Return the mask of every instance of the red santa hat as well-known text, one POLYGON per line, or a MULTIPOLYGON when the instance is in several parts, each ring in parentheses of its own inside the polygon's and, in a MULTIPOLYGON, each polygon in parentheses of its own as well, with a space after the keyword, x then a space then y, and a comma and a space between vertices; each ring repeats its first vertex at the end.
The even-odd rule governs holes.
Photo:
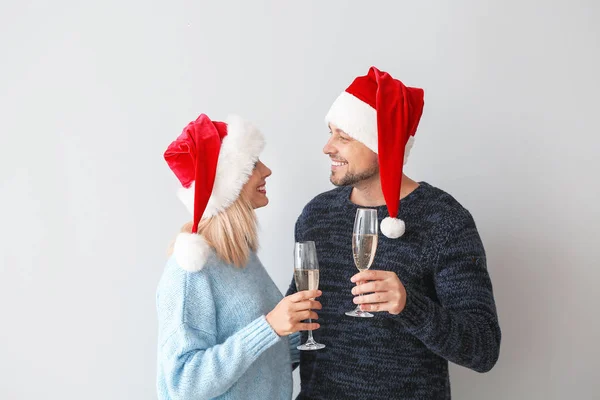
POLYGON ((367 75, 357 77, 352 83, 333 103, 326 117, 326 123, 332 123, 355 139, 361 142, 374 152, 378 154, 382 189, 389 214, 381 223, 381 230, 384 235, 396 239, 405 233, 405 223, 398 218, 400 191, 404 165, 407 160, 424 107, 424 91, 419 88, 408 87, 387 73, 371 66, 367 75))
POLYGON ((256 162, 264 147, 264 138, 258 129, 237 116, 230 116, 226 122, 212 121, 206 114, 202 114, 194 121, 189 123, 178 138, 170 144, 164 154, 166 162, 181 183, 178 195, 193 217, 192 233, 181 233, 177 236, 174 246, 174 256, 181 267, 190 271, 198 271, 203 267, 210 252, 210 248, 202 236, 197 233, 198 224, 201 220, 215 215, 231 206, 238 198, 242 188, 252 174, 256 162))

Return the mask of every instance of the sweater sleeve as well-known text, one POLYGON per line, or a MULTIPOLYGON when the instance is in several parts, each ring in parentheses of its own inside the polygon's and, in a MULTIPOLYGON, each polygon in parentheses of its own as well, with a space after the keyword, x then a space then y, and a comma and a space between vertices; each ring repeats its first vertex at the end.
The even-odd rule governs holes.
POLYGON ((404 310, 396 317, 433 352, 450 361, 478 372, 488 372, 495 364, 499 355, 501 336, 496 310, 491 281, 487 270, 485 252, 473 220, 469 215, 465 222, 450 232, 440 250, 434 274, 434 284, 439 303, 410 287, 406 287, 407 302, 404 310))
POLYGON ((261 316, 228 338, 222 343, 218 344, 214 335, 201 329, 195 328, 185 323, 180 326, 164 343, 160 353, 163 358, 163 366, 169 392, 173 399, 212 398, 223 394, 235 383, 262 353, 276 343, 280 339, 267 322, 264 316, 261 316))

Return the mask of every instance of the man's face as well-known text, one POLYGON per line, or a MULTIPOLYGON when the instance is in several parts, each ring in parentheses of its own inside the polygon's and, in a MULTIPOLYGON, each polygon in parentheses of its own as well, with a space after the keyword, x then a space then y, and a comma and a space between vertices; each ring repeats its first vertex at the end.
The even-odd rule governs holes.
POLYGON ((343 131, 333 124, 329 124, 331 136, 322 151, 329 156, 332 162, 330 179, 333 184, 337 186, 354 186, 358 183, 367 180, 379 177, 379 173, 378 156, 362 143, 350 137, 343 131))

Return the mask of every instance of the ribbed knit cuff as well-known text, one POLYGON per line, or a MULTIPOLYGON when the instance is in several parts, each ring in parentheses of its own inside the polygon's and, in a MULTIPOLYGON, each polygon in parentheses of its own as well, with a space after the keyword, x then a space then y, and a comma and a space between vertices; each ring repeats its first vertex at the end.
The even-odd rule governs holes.
POLYGON ((406 289, 407 297, 405 308, 397 317, 406 327, 413 331, 417 331, 428 326, 433 315, 432 303, 430 299, 414 291, 407 287, 406 289))
POLYGON ((279 341, 280 337, 275 332, 267 321, 264 314, 246 326, 241 333, 241 337, 242 343, 244 343, 250 355, 255 359, 266 350, 279 341))

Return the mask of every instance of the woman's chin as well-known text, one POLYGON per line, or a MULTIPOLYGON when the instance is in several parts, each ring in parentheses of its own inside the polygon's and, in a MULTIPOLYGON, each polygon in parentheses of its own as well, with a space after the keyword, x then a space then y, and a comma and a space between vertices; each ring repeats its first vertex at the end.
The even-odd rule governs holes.
POLYGON ((267 196, 265 195, 261 195, 260 198, 259 198, 252 202, 253 204, 253 208, 256 209, 262 208, 268 205, 269 204, 269 200, 267 196))

